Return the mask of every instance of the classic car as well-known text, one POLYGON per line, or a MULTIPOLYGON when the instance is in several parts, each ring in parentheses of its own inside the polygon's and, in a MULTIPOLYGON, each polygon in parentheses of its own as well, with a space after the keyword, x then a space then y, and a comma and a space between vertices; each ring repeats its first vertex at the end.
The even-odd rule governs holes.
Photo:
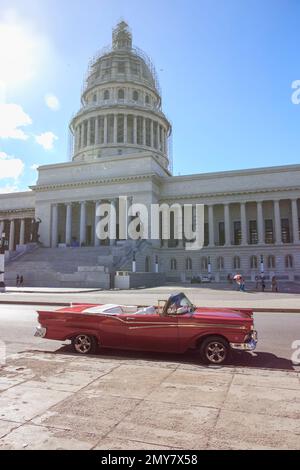
POLYGON ((199 351, 201 359, 206 363, 219 364, 224 363, 229 357, 231 350, 253 351, 257 343, 257 334, 254 329, 253 314, 251 310, 245 309, 213 308, 195 307, 183 292, 169 296, 169 300, 159 300, 157 306, 136 306, 112 304, 97 305, 93 304, 75 304, 52 311, 38 311, 39 326, 36 332, 36 336, 59 341, 71 340, 75 352, 82 354, 90 354, 95 352, 98 347, 160 352, 184 353, 189 349, 195 349, 199 351))

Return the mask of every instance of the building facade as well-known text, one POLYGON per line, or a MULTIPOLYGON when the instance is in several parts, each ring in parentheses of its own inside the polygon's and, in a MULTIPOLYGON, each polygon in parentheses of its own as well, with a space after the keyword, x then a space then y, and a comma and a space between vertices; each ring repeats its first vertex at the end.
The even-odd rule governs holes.
MULTIPOLYGON (((195 252, 186 251, 184 240, 151 241, 135 246, 138 269, 142 271, 153 271, 157 268, 172 280, 183 280, 210 273, 216 281, 226 279, 229 273, 242 272, 247 279, 253 279, 260 272, 262 260, 266 276, 276 274, 281 279, 300 281, 300 165, 253 169, 181 176, 172 176, 171 134, 173 128, 162 110, 161 93, 154 67, 146 55, 132 44, 132 35, 126 23, 121 21, 113 31, 112 45, 95 56, 90 63, 81 98, 81 110, 71 119, 70 128, 73 136, 72 161, 39 167, 37 183, 29 192, 0 195, 0 228, 10 252, 15 252, 33 241, 33 228, 38 220, 40 250, 47 248, 66 250, 70 247, 102 247, 105 243, 113 255, 116 241, 101 242, 95 233, 98 220, 97 209, 101 202, 108 202, 114 205, 118 214, 118 196, 126 197, 130 203, 141 203, 149 207, 154 204, 205 204, 205 241, 203 249, 195 252)), ((122 244, 117 228, 117 244, 122 244)))

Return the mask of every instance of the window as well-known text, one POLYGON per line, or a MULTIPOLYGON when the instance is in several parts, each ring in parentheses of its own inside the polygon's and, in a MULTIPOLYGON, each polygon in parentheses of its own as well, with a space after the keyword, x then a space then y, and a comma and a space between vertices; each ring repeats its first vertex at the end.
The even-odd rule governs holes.
POLYGON ((287 218, 283 218, 285 219, 281 219, 281 226, 282 242, 285 243, 290 243, 291 241, 290 236, 290 232, 289 219, 287 218))
POLYGON ((171 259, 170 265, 171 269, 171 270, 175 271, 173 270, 177 270, 177 262, 175 258, 171 259))
POLYGON ((96 120, 95 118, 91 118, 90 121, 90 145, 94 145, 95 143, 95 132, 96 120))
POLYGON ((133 99, 134 101, 138 101, 139 99, 139 95, 138 91, 134 90, 133 93, 133 99))
POLYGON ((133 143, 134 138, 133 133, 133 117, 132 115, 128 115, 127 118, 127 141, 129 144, 133 144, 134 142, 133 143))
POLYGON ((150 258, 148 255, 145 260, 145 272, 148 272, 146 273, 150 272, 150 258))
POLYGON ((237 245, 241 245, 241 241, 242 237, 241 232, 241 222, 239 221, 235 221, 234 224, 234 244, 237 245))
POLYGON ((258 242, 257 225, 257 221, 255 220, 250 220, 249 222, 249 226, 250 244, 257 244, 258 242))
POLYGON ((274 269, 275 267, 275 256, 271 255, 269 255, 267 261, 268 270, 269 269, 274 269))
POLYGON ((120 100, 124 100, 125 96, 125 94, 124 89, 119 89, 118 92, 118 99, 120 100))
POLYGON ((139 64, 135 62, 131 63, 131 73, 135 75, 138 75, 139 71, 139 64))
POLYGON ((104 93, 104 100, 109 100, 110 99, 110 95, 109 90, 105 90, 104 93))
POLYGON ((224 245, 225 243, 225 229, 224 222, 219 222, 219 226, 218 224, 219 230, 219 245, 224 245))
POLYGON ((201 260, 201 270, 203 271, 207 271, 208 269, 208 258, 206 257, 202 257, 201 260))
POLYGON ((117 118, 117 142, 119 143, 123 143, 124 141, 124 115, 118 115, 117 118))
POLYGON ((150 147, 151 145, 151 120, 147 118, 146 121, 146 145, 150 147))
POLYGON ((146 94, 145 99, 145 104, 148 104, 146 105, 150 104, 150 98, 148 94, 146 94))
POLYGON ((120 73, 124 74, 125 72, 125 63, 124 61, 120 61, 119 63, 118 61, 117 69, 118 73, 120 73))
POLYGON ((204 225, 204 245, 207 246, 208 246, 209 242, 209 225, 210 224, 206 223, 204 225))
POLYGON ((187 258, 186 261, 186 270, 192 270, 192 260, 191 258, 187 258))
POLYGON ((251 256, 250 261, 250 265, 251 269, 257 269, 258 264, 257 257, 258 256, 251 256))
POLYGON ((233 268, 236 269, 240 269, 241 265, 240 261, 240 257, 239 256, 235 256, 233 260, 233 268))
POLYGON ((97 100, 97 94, 94 94, 93 97, 93 102, 95 102, 96 104, 97 100))
POLYGON ((224 258, 221 256, 217 258, 217 268, 219 271, 224 269, 224 258))
POLYGON ((137 118, 137 144, 139 145, 143 145, 143 118, 139 116, 137 118))
POLYGON ((107 122, 108 127, 107 132, 107 142, 109 143, 113 143, 114 135, 114 115, 108 115, 107 122))
POLYGON ((287 269, 292 268, 293 268, 293 259, 292 255, 286 255, 285 260, 285 266, 287 269))
POLYGON ((273 220, 271 219, 266 219, 265 222, 265 243, 268 244, 273 244, 274 242, 273 222, 273 220))

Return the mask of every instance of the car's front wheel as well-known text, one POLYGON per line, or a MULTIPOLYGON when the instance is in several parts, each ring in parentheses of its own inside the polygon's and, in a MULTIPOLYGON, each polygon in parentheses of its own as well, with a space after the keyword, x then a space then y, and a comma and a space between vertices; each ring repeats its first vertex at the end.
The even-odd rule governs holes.
POLYGON ((72 339, 72 345, 75 352, 81 354, 92 354, 96 352, 97 347, 97 343, 96 339, 92 336, 84 334, 80 334, 78 335, 72 339))
POLYGON ((206 363, 210 364, 219 365, 224 364, 228 358, 230 353, 230 349, 229 345, 226 340, 220 337, 212 336, 205 339, 201 345, 200 350, 201 359, 206 363))

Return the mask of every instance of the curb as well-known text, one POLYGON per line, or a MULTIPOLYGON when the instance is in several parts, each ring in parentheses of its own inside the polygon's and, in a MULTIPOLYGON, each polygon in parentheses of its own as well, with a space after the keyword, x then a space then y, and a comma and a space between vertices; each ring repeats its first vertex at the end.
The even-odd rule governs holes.
MULTIPOLYGON (((29 301, 4 300, 0 300, 0 305, 26 305, 31 306, 29 305, 48 306, 70 306, 71 302, 61 302, 29 301)), ((262 308, 240 307, 224 307, 227 309, 231 309, 235 310, 240 308, 243 309, 249 309, 256 313, 296 313, 300 314, 300 308, 262 308)), ((214 309, 223 308, 219 306, 213 307, 209 306, 210 309, 214 309)), ((73 303, 78 303, 77 301, 73 303)))

